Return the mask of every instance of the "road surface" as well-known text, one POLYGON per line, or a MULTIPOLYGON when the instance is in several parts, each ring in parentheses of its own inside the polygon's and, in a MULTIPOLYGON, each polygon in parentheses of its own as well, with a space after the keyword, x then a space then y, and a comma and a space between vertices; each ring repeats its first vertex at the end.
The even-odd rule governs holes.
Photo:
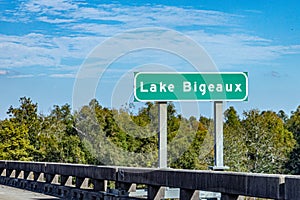
POLYGON ((0 184, 0 200, 59 200, 60 198, 55 197, 33 192, 25 190, 7 186, 3 185, 0 184))

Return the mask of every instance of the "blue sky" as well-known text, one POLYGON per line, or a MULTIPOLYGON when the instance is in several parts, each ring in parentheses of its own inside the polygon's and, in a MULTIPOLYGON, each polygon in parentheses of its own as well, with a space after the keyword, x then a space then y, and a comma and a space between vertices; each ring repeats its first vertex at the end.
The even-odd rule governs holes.
MULTIPOLYGON (((61 105, 67 103, 72 105, 74 86, 79 71, 87 58, 95 48, 110 38, 129 30, 146 27, 158 27, 170 29, 180 32, 198 43, 204 48, 214 61, 219 71, 245 71, 249 73, 249 100, 245 102, 227 102, 226 107, 233 105, 240 112, 255 108, 262 110, 273 110, 277 112, 282 109, 289 113, 297 108, 300 103, 299 75, 300 71, 300 15, 299 2, 295 0, 271 0, 267 1, 259 0, 231 0, 219 1, 215 0, 189 1, 180 0, 174 1, 76 1, 50 0, 6 1, 0 0, 0 117, 4 118, 6 112, 10 105, 17 106, 19 98, 23 96, 29 97, 39 105, 39 112, 48 113, 52 106, 56 104, 61 105)), ((115 61, 99 82, 95 96, 103 106, 112 107, 111 100, 116 83, 136 66, 152 63, 173 66, 175 71, 191 71, 191 67, 175 56, 145 49, 144 51, 129 53, 115 61)), ((211 115, 211 103, 200 103, 200 112, 205 115, 211 115)), ((192 105, 188 114, 194 115, 192 105)))

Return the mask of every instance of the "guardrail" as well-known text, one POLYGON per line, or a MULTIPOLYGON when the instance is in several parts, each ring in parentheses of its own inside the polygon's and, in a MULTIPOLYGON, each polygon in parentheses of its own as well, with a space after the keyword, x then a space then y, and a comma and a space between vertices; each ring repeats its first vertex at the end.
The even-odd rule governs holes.
POLYGON ((0 161, 0 183, 52 195, 66 199, 103 199, 107 200, 138 199, 144 198, 151 199, 164 199, 164 192, 166 187, 175 188, 180 188, 180 200, 199 199, 199 190, 218 192, 222 193, 222 200, 230 200, 237 199, 239 195, 272 199, 300 200, 300 176, 276 175, 231 172, 165 169, 143 168, 137 168, 110 166, 102 166, 56 163, 32 162, 10 161, 0 161), (147 189, 147 196, 138 198, 129 196, 130 192, 135 191, 137 185, 144 185, 147 189), (108 181, 110 186, 108 188, 108 181))

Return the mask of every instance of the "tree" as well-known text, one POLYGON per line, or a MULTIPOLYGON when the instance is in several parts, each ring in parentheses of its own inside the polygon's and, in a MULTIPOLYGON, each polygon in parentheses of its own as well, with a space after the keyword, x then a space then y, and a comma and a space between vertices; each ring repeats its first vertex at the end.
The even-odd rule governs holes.
POLYGON ((26 161, 33 160, 32 153, 34 150, 34 148, 30 143, 28 131, 28 128, 23 124, 9 120, 5 120, 0 122, 0 159, 3 160, 24 160, 26 161))
POLYGON ((258 110, 253 110, 244 113, 246 118, 242 121, 243 129, 246 136, 245 140, 247 148, 247 155, 248 159, 247 163, 250 172, 269 173, 284 173, 284 163, 288 160, 288 156, 294 147, 295 141, 292 133, 286 129, 282 120, 278 117, 276 113, 269 111, 265 111, 260 113, 258 110))
POLYGON ((242 125, 239 117, 237 114, 236 110, 232 107, 231 107, 224 112, 225 117, 224 130, 224 161, 225 165, 229 166, 231 171, 248 171, 247 162, 247 149, 246 142, 245 144, 246 139, 242 125))
MULTIPOLYGON (((136 114, 130 113, 125 107, 118 110, 102 107, 96 99, 91 100, 89 104, 72 114, 70 105, 66 104, 61 106, 54 105, 49 115, 42 115, 37 113, 38 107, 30 98, 21 97, 19 107, 10 107, 8 112, 10 118, 0 121, 0 159, 31 160, 40 161, 101 164, 152 167, 157 167, 158 153, 158 104, 149 102, 136 114)), ((235 171, 242 171, 272 173, 279 173, 286 172, 300 175, 300 105, 290 118, 282 111, 276 112, 252 110, 244 113, 243 120, 239 117, 235 109, 231 107, 225 111, 224 136, 224 156, 225 164, 235 171)), ((194 117, 186 118, 176 113, 175 106, 169 102, 167 106, 168 154, 168 165, 175 168, 204 169, 213 164, 213 120, 202 116, 198 120, 194 117)))
MULTIPOLYGON (((213 135, 206 129, 205 129, 203 124, 194 117, 190 117, 188 121, 186 118, 181 117, 180 126, 176 133, 176 137, 173 138, 172 142, 170 142, 168 146, 169 154, 168 152, 170 166, 174 168, 195 169, 208 169, 209 166, 213 165, 213 135)), ((203 116, 202 118, 203 121, 209 120, 203 116)))
POLYGON ((54 105, 52 110, 49 116, 43 117, 43 121, 41 124, 42 128, 38 136, 39 146, 38 144, 38 149, 40 153, 38 160, 41 161, 62 162, 75 163, 87 163, 89 160, 89 154, 79 137, 74 125, 75 123, 69 104, 66 104, 62 106, 54 105))
POLYGON ((141 122, 137 117, 133 117, 124 110, 112 110, 100 107, 94 102, 88 106, 84 106, 80 111, 76 113, 76 127, 81 136, 82 139, 94 158, 96 163, 111 165, 142 166, 146 166, 150 167, 153 166, 153 154, 158 154, 153 149, 153 137, 144 137, 150 135, 148 126, 141 128, 135 124, 134 120, 141 122), (98 117, 101 117, 99 121, 98 117))
MULTIPOLYGON (((194 169, 200 169, 204 170, 206 169, 213 164, 213 148, 207 148, 208 152, 203 150, 205 139, 208 135, 208 131, 200 131, 192 132, 190 129, 190 132, 185 132, 185 134, 189 134, 193 138, 191 142, 189 142, 189 139, 184 137, 180 138, 175 141, 174 146, 175 147, 171 148, 172 154, 176 153, 178 157, 173 156, 177 159, 171 163, 171 167, 173 168, 194 169)), ((212 142, 213 137, 209 137, 209 138, 212 142)))
POLYGON ((12 107, 12 106, 9 108, 7 113, 12 121, 26 126, 28 129, 29 138, 30 142, 33 146, 36 146, 37 140, 37 136, 40 130, 40 120, 37 112, 37 108, 38 108, 36 103, 33 103, 31 99, 26 97, 21 97, 19 101, 20 102, 20 106, 16 108, 12 107))
POLYGON ((240 127, 241 123, 238 115, 237 114, 236 110, 232 106, 224 112, 225 120, 225 124, 233 128, 237 128, 240 127))
POLYGON ((300 107, 299 105, 295 112, 292 112, 292 113, 291 117, 287 120, 286 121, 286 125, 288 129, 288 130, 292 132, 297 142, 293 150, 290 154, 289 156, 289 160, 286 163, 286 172, 288 173, 295 174, 299 175, 300 173, 300 107))
POLYGON ((51 120, 55 122, 60 122, 64 124, 66 129, 66 133, 69 135, 76 135, 77 133, 74 127, 74 118, 71 112, 71 108, 69 104, 66 104, 62 106, 54 105, 50 115, 51 120))
POLYGON ((282 110, 280 110, 277 114, 279 118, 281 118, 282 119, 284 123, 286 123, 288 119, 288 115, 282 110))

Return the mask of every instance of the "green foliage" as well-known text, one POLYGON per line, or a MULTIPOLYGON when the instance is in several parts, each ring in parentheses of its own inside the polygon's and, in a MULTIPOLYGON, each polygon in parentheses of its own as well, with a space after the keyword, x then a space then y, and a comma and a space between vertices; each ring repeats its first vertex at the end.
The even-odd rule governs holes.
MULTIPOLYGON (((0 121, 0 159, 80 163, 151 167, 157 167, 158 153, 158 104, 149 102, 135 114, 124 108, 118 110, 102 107, 96 99, 91 100, 89 104, 84 106, 73 114, 68 104, 60 106, 54 105, 49 115, 42 115, 37 113, 38 105, 29 98, 21 97, 19 107, 10 107, 7 111, 10 118, 0 121)), ((225 119, 224 124, 224 163, 229 166, 230 170, 237 171, 272 173, 287 173, 300 174, 300 106, 290 117, 282 111, 276 113, 269 111, 261 112, 257 110, 244 111, 242 120, 232 106, 224 112, 225 119)), ((198 120, 194 116, 187 119, 176 112, 175 106, 169 102, 167 106, 168 118, 167 124, 168 138, 168 165, 174 168, 205 169, 213 165, 214 142, 213 131, 213 120, 202 116, 198 120)))
POLYGON ((225 111, 224 116, 225 114, 224 133, 224 161, 226 165, 230 167, 230 170, 235 171, 249 171, 248 166, 249 168, 248 161, 249 161, 247 157, 247 147, 246 143, 247 139, 247 135, 244 132, 243 127, 241 123, 241 121, 237 113, 233 107, 230 107, 229 109, 225 111))
POLYGON ((263 173, 282 173, 285 171, 284 167, 284 163, 287 162, 289 154, 294 147, 295 141, 292 133, 286 129, 283 120, 275 113, 270 111, 260 112, 257 110, 253 110, 244 113, 245 118, 244 120, 240 120, 235 111, 231 106, 225 113, 225 121, 226 119, 224 130, 225 142, 225 162, 230 166, 232 170, 241 171, 245 171, 263 173))
MULTIPOLYGON (((210 148, 214 146, 210 146, 209 151, 204 154, 203 149, 205 138, 207 137, 208 133, 207 131, 196 131, 196 135, 193 135, 193 139, 192 141, 185 144, 184 145, 184 141, 176 141, 176 147, 178 148, 184 146, 188 146, 188 148, 183 151, 182 155, 178 157, 178 158, 175 162, 171 163, 171 167, 175 168, 192 169, 208 169, 208 167, 213 165, 213 157, 212 159, 213 153, 212 148, 210 148)), ((209 139, 212 140, 211 136, 209 139)))
MULTIPOLYGON (((157 158, 157 136, 154 134, 152 125, 149 125, 150 120, 146 120, 144 121, 135 116, 132 116, 124 110, 118 111, 100 107, 98 103, 94 100, 94 104, 90 104, 89 106, 84 106, 80 111, 75 114, 77 120, 76 127, 80 133, 81 137, 93 156, 94 160, 94 163, 110 165, 142 166, 151 167, 155 165, 157 158), (143 124, 140 126, 136 125, 136 123, 143 124)), ((144 114, 152 112, 152 104, 149 104, 148 110, 144 109, 140 110, 139 115, 144 119, 151 117, 144 114)), ((157 128, 155 128, 155 133, 157 128)))
POLYGON ((24 124, 20 124, 16 122, 14 122, 7 120, 3 120, 5 121, 1 121, 0 126, 0 159, 3 160, 24 160, 28 161, 34 159, 30 156, 34 150, 33 146, 30 143, 28 131, 28 129, 24 124))
POLYGON ((286 125, 288 129, 288 130, 292 132, 297 142, 293 150, 290 154, 289 156, 289 160, 286 163, 286 172, 289 173, 299 175, 300 173, 300 107, 299 105, 297 109, 294 113, 293 111, 291 117, 287 120, 286 121, 286 125))
POLYGON ((11 107, 9 108, 7 113, 10 117, 10 121, 12 121, 16 123, 22 124, 26 126, 28 130, 29 139, 31 144, 35 146, 35 145, 37 141, 37 137, 40 127, 39 118, 37 112, 37 104, 33 103, 31 99, 29 98, 23 97, 19 99, 20 105, 20 106, 16 108, 11 107))
POLYGON ((289 154, 295 145, 295 141, 293 137, 292 133, 285 129, 283 121, 273 112, 269 111, 259 113, 257 110, 253 110, 244 114, 247 118, 243 122, 244 130, 246 134, 247 138, 246 143, 248 152, 247 153, 248 158, 250 161, 250 172, 276 173, 283 173, 283 165, 287 160, 289 154))
POLYGON ((22 97, 20 100, 20 106, 15 108, 11 106, 7 113, 11 118, 2 121, 0 130, 1 134, 0 143, 1 141, 0 155, 4 159, 26 160, 43 161, 60 162, 87 163, 89 160, 89 153, 84 146, 77 133, 74 127, 74 119, 69 105, 59 106, 55 105, 49 116, 38 115, 37 111, 38 107, 30 98, 22 97))

